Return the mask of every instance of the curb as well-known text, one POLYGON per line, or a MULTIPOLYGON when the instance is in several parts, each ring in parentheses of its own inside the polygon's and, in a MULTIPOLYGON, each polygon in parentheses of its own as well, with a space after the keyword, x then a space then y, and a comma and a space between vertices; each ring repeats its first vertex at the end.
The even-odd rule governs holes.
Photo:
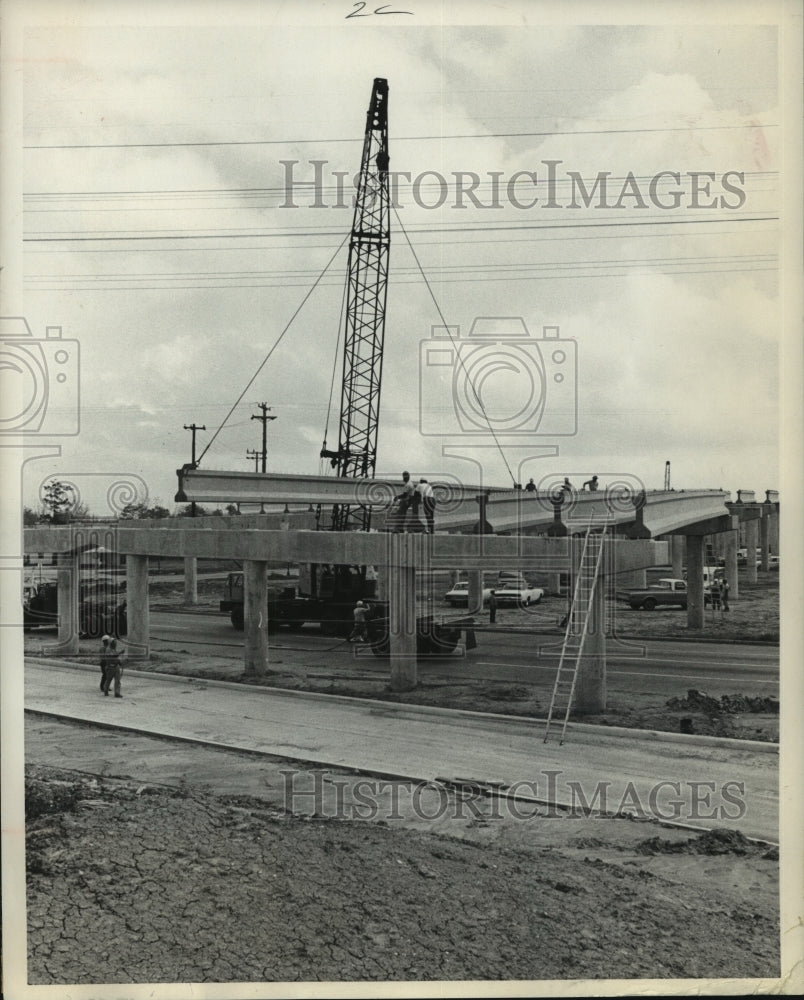
MULTIPOLYGON (((503 723, 509 730, 514 723, 530 728, 545 727, 546 720, 534 717, 477 712, 463 709, 447 709, 435 706, 403 704, 375 699, 292 690, 195 677, 191 675, 167 674, 154 671, 139 671, 132 667, 125 667, 125 673, 144 678, 156 676, 160 679, 180 683, 194 682, 225 689, 247 690, 263 694, 338 704, 373 707, 400 715, 423 715, 448 719, 464 718, 468 720, 503 723)), ((570 722, 566 731, 587 734, 605 734, 615 738, 638 740, 650 740, 694 746, 712 747, 778 754, 780 747, 778 743, 701 735, 687 734, 570 722)), ((58 665, 98 673, 97 665, 57 659, 51 659, 29 656, 26 660, 44 665, 58 665)))

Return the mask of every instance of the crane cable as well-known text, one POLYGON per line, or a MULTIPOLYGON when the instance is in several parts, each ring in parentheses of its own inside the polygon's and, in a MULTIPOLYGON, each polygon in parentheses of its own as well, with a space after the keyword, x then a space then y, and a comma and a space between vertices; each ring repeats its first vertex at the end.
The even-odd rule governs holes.
POLYGON ((312 285, 307 292, 282 331, 246 385, 201 453, 195 464, 199 464, 225 425, 280 343, 294 321, 312 294, 327 272, 337 256, 349 238, 348 233, 341 242, 312 285))
MULTIPOLYGON (((345 328, 345 315, 347 291, 349 283, 348 276, 344 283, 337 337, 332 369, 332 373, 323 440, 322 451, 326 449, 329 424, 331 415, 335 381, 339 363, 341 335, 345 328)), ((319 459, 319 474, 324 474, 323 456, 319 459)))
POLYGON ((485 419, 491 435, 504 463, 512 483, 516 487, 516 480, 496 433, 487 414, 484 404, 467 369, 452 333, 444 317, 441 309, 407 232, 404 227, 395 206, 392 205, 399 226, 403 233, 443 325, 456 352, 456 356, 465 376, 472 393, 485 419))

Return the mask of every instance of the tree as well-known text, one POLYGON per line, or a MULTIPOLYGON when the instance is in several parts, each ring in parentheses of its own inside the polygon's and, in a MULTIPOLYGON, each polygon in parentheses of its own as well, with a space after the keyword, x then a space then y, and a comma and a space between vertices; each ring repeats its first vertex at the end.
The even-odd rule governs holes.
POLYGON ((226 506, 226 513, 229 515, 240 515, 241 512, 238 505, 231 503, 226 506))
POLYGON ((170 511, 156 501, 150 507, 146 502, 132 503, 127 504, 120 512, 120 519, 161 519, 170 516, 170 511))
POLYGON ((71 509, 75 504, 75 495, 72 487, 55 479, 46 485, 42 498, 43 507, 49 512, 48 518, 52 521, 69 519, 71 509))
POLYGON ((201 505, 189 503, 177 511, 177 516, 181 517, 204 516, 208 513, 201 505), (193 514, 193 506, 195 510, 193 514))
POLYGON ((37 524, 40 519, 40 515, 30 507, 25 506, 23 510, 23 522, 24 526, 32 526, 37 524))

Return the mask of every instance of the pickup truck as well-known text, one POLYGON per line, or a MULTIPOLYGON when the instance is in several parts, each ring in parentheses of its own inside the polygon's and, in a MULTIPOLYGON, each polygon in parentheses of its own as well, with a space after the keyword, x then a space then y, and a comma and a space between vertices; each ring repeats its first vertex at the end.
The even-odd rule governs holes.
POLYGON ((632 609, 655 610, 659 605, 670 606, 679 606, 686 609, 687 605, 687 585, 685 580, 672 578, 662 578, 656 583, 647 588, 618 592, 617 598, 627 602, 632 609))
POLYGON ((536 587, 531 587, 523 577, 518 579, 506 579, 502 587, 495 588, 492 592, 498 605, 513 605, 517 607, 527 607, 533 604, 538 604, 544 594, 544 589, 536 587))

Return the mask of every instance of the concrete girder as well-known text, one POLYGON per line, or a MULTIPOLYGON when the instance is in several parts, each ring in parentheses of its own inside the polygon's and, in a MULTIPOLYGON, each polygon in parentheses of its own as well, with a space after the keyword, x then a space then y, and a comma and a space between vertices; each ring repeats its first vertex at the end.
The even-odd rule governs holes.
MULTIPOLYGON (((490 568, 563 570, 567 566, 569 539, 537 536, 507 536, 390 534, 375 532, 266 531, 207 526, 179 531, 155 527, 148 529, 119 528, 115 534, 116 551, 123 555, 164 556, 274 561, 387 566, 392 564, 437 569, 490 568)), ((667 542, 615 538, 606 543, 615 547, 615 565, 617 573, 665 563, 669 558, 667 542)), ((28 552, 71 552, 72 535, 70 527, 48 527, 24 528, 25 547, 28 552)), ((190 519, 220 522, 222 518, 190 519)))
POLYGON ((687 537, 712 535, 737 529, 738 525, 738 519, 727 514, 711 518, 688 525, 683 528, 670 534, 680 534, 687 537))
MULTIPOLYGON (((175 498, 180 501, 212 502, 218 505, 232 502, 263 503, 351 503, 376 507, 378 512, 388 507, 402 486, 398 479, 380 478, 371 480, 340 477, 298 476, 192 469, 179 469, 180 489, 175 498)), ((520 490, 486 487, 446 479, 430 479, 437 496, 436 527, 439 532, 472 528, 479 518, 478 496, 486 496, 486 515, 495 532, 549 529, 554 523, 554 494, 549 491, 530 493, 520 490)), ((645 529, 654 537, 671 532, 687 524, 721 514, 729 493, 719 490, 673 491, 645 491, 642 514, 645 529)), ((633 503, 643 491, 624 487, 570 495, 561 507, 561 520, 570 527, 577 520, 580 530, 585 530, 591 520, 618 526, 633 525, 637 521, 633 503)))

